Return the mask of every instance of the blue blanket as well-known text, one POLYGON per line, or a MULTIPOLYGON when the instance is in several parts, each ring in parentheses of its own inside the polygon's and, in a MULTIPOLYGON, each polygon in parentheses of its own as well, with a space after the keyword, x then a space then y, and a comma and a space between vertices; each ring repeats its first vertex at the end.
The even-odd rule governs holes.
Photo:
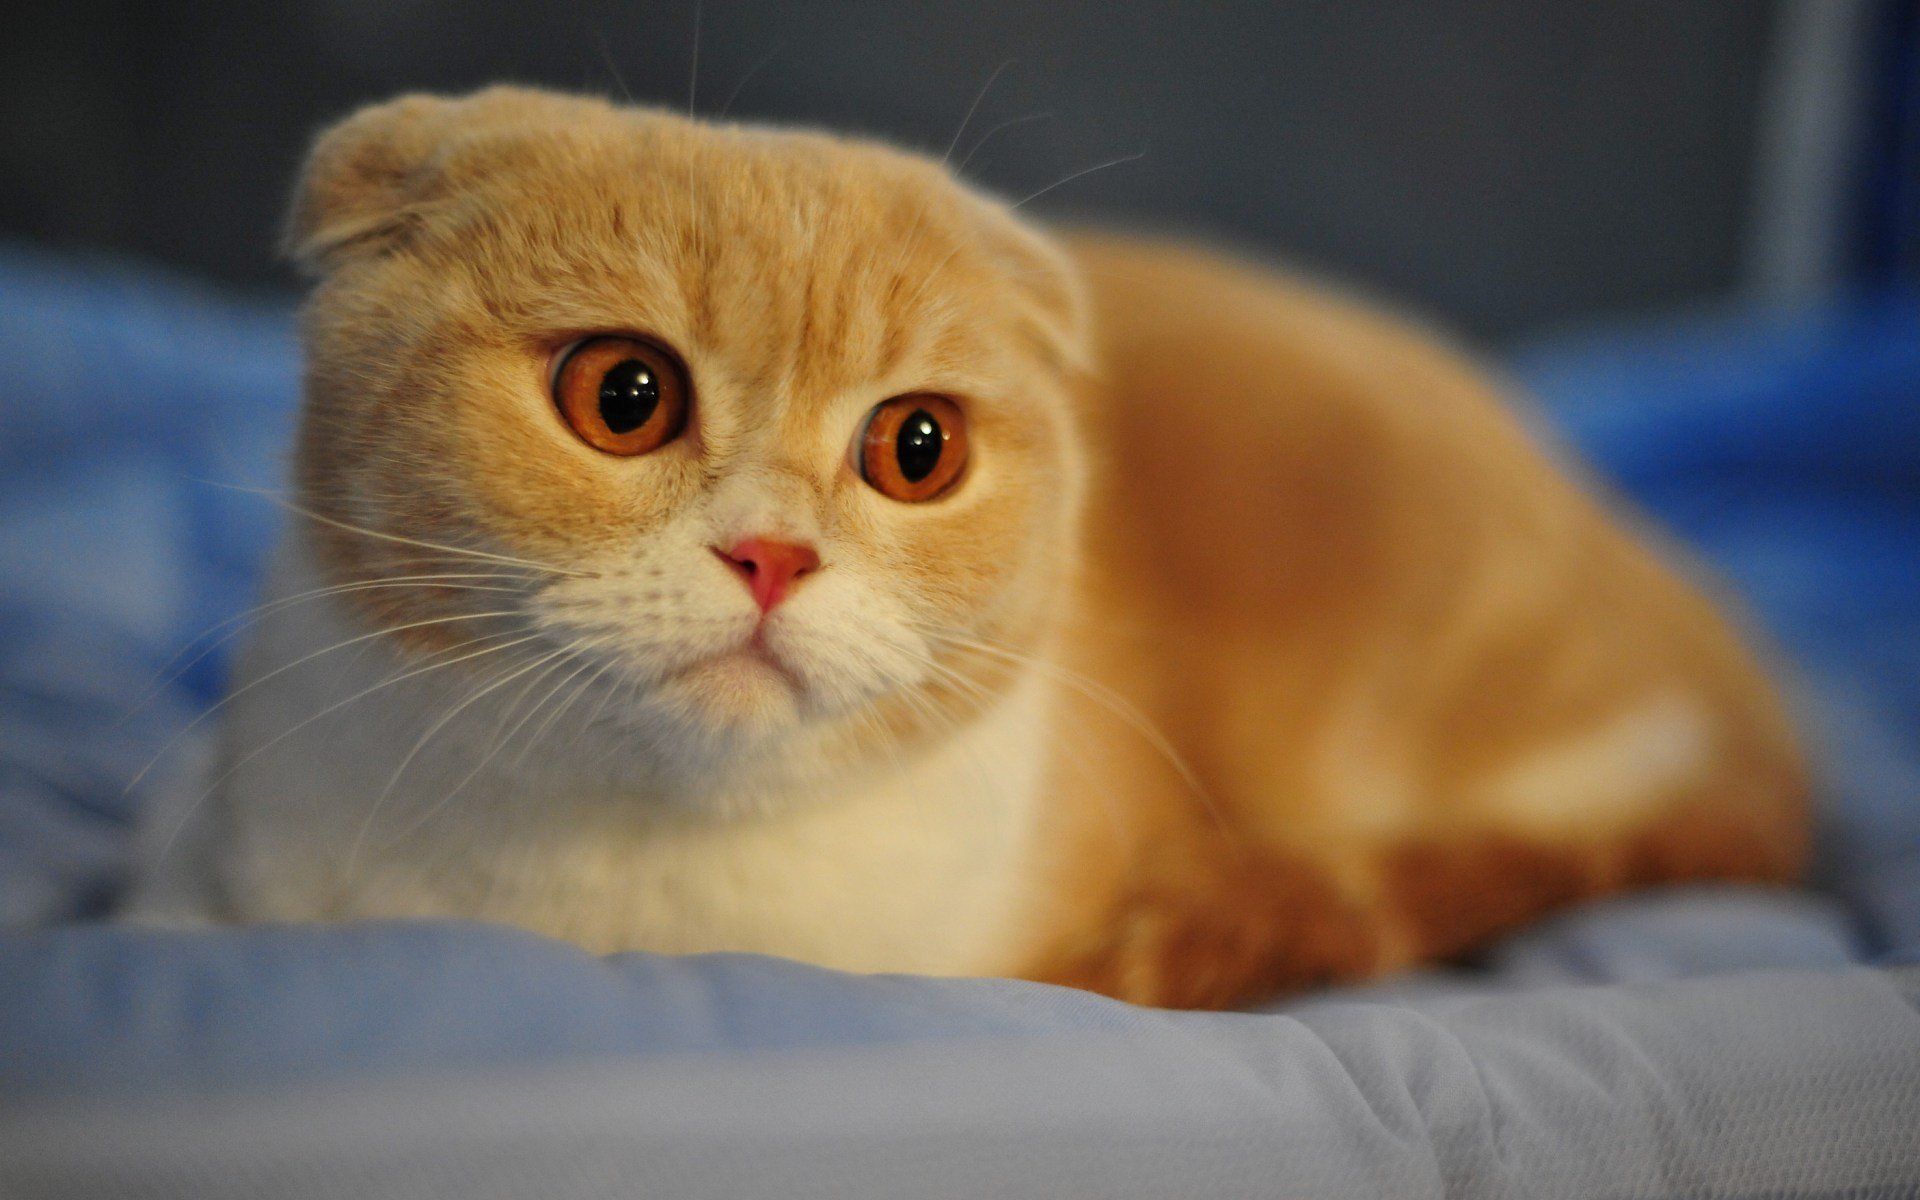
POLYGON ((158 777, 195 767, 190 741, 129 792, 129 781, 219 689, 230 643, 193 637, 247 606, 277 511, 245 488, 277 487, 297 385, 288 305, 273 296, 245 303, 148 272, 0 251, 0 995, 0 1193, 235 1195, 1355 1195, 1898 1195, 1920 1187, 1920 993, 1920 946, 1920 306, 1908 297, 1872 297, 1792 316, 1726 316, 1539 345, 1515 364, 1553 430, 1712 560, 1796 665, 1802 709, 1822 762, 1822 849, 1815 885, 1795 895, 1707 889, 1636 896, 1562 916, 1494 948, 1476 968, 1430 972, 1254 1015, 1166 1014, 1021 982, 859 978, 753 956, 594 958, 522 932, 454 921, 168 933, 98 923, 124 875, 130 820, 158 777))

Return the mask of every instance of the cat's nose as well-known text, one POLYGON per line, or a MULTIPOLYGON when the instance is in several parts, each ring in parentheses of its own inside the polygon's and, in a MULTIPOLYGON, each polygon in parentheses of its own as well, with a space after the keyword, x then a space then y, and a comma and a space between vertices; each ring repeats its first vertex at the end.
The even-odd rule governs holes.
POLYGON ((819 569, 820 561, 817 551, 811 545, 753 537, 744 539, 727 549, 713 547, 715 554, 735 570, 752 593, 763 614, 767 614, 789 594, 799 577, 819 569))

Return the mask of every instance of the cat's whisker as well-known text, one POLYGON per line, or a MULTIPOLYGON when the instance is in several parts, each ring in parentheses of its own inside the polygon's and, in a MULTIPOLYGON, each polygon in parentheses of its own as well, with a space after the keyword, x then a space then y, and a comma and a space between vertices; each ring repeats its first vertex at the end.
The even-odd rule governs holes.
POLYGON ((531 582, 541 581, 558 573, 557 568, 541 567, 524 567, 512 562, 498 562, 491 560, 476 560, 474 556, 478 551, 456 550, 449 552, 435 551, 427 553, 411 552, 397 557, 408 564, 419 564, 420 569, 442 565, 478 569, 487 568, 500 573, 502 578, 513 578, 531 582))
POLYGON ((937 719, 938 732, 953 733, 963 728, 965 720, 980 716, 999 697, 982 685, 947 666, 926 652, 906 647, 901 647, 906 656, 945 684, 953 699, 969 708, 964 714, 951 705, 943 709, 923 692, 916 689, 906 689, 889 694, 915 707, 916 711, 937 719))
POLYGON ((603 31, 595 28, 594 35, 597 46, 605 66, 624 97, 629 104, 637 104, 636 99, 615 63, 611 48, 603 31))
MULTIPOLYGON (((639 703, 643 681, 636 676, 630 674, 625 677, 624 703, 631 705, 639 703)), ((626 747, 621 738, 611 738, 606 750, 601 753, 595 761, 596 767, 604 765, 626 747)), ((610 690, 610 695, 619 694, 614 690, 610 690)))
MULTIPOLYGON (((596 633, 576 633, 569 644, 570 648, 583 653, 604 652, 604 657, 597 670, 575 690, 578 694, 594 688, 604 677, 622 664, 620 649, 622 639, 615 633, 605 631, 596 633)), ((602 689, 600 700, 576 732, 569 745, 575 745, 588 728, 598 721, 602 713, 619 693, 620 682, 626 682, 630 700, 643 681, 629 675, 625 680, 616 682, 602 689)), ((603 760, 621 747, 617 738, 603 760)), ((536 738, 544 736, 545 729, 552 723, 552 717, 536 734, 536 738)), ((524 759, 530 744, 516 761, 516 768, 524 759)), ((569 698, 563 709, 577 699, 577 695, 569 698)), ((591 658, 581 669, 592 665, 591 658)))
MULTIPOLYGON (((537 646, 533 650, 517 652, 498 670, 487 676, 483 683, 487 685, 508 682, 545 661, 552 655, 541 655, 537 646)), ((344 914, 350 910, 345 898, 352 889, 354 869, 361 840, 356 838, 342 868, 335 879, 336 899, 333 905, 333 912, 344 914)), ((377 800, 374 810, 369 812, 360 830, 363 837, 378 807, 377 800)))
POLYGON ((448 581, 487 580, 527 580, 531 577, 500 572, 478 573, 464 572, 460 573, 428 573, 383 577, 365 580, 353 580, 308 590, 263 603, 226 619, 196 637, 195 641, 233 622, 258 618, 294 604, 317 598, 359 591, 407 586, 414 587, 444 587, 454 590, 481 590, 501 592, 519 592, 523 589, 464 583, 455 584, 448 581))
POLYGON ((702 18, 703 0, 694 0, 691 59, 690 64, 687 115, 690 120, 696 118, 696 105, 702 18))
POLYGON ((1146 156, 1147 150, 1143 149, 1137 152, 1107 160, 1079 170, 1008 205, 1008 211, 1018 210, 1025 205, 1067 184, 1092 173, 1139 160, 1146 156))
MULTIPOLYGON (((549 730, 553 728, 559 719, 592 686, 593 682, 611 666, 612 660, 608 659, 601 662, 597 670, 573 688, 567 699, 557 706, 527 740, 514 764, 516 771, 523 766, 528 754, 534 746, 543 743, 549 730)), ((555 690, 566 687, 595 665, 593 658, 585 658, 580 665, 557 685, 555 690)))
POLYGON ((782 51, 785 47, 776 47, 753 64, 741 77, 732 90, 716 115, 711 119, 716 122, 724 121, 746 86, 763 68, 771 63, 782 51))
POLYGON ((490 746, 498 744, 505 735, 509 722, 513 721, 521 706, 542 682, 556 670, 566 665, 564 658, 549 664, 530 678, 511 699, 502 704, 492 733, 488 740, 490 746))
POLYGON ((942 167, 947 164, 974 116, 994 84, 1005 71, 1016 63, 1017 59, 1006 59, 994 69, 978 92, 940 160, 942 167))
POLYGON ((869 745, 877 747, 885 753, 893 763, 896 774, 902 778, 906 777, 906 767, 895 738, 891 734, 881 717, 877 706, 869 705, 855 711, 849 718, 853 726, 848 732, 849 740, 856 748, 863 749, 869 745))
POLYGON ((984 146, 1002 131, 1025 124, 1055 118, 1058 114, 1052 110, 1047 112, 1034 113, 1008 119, 992 127, 976 141, 952 172, 957 176, 964 176, 967 167, 984 146))
MULTIPOLYGON (((1058 738, 1053 744, 1070 756, 1082 777, 1099 799, 1117 848, 1125 844, 1125 829, 1120 804, 1106 788, 1100 786, 1099 774, 1092 768, 1080 738, 1076 736, 1058 738)), ((984 704, 994 698, 984 686, 926 654, 916 654, 916 658, 927 668, 953 684, 972 691, 984 704)), ((1085 722, 1086 714, 1068 708, 1058 714, 1059 719, 1085 722)), ((938 634, 933 630, 922 630, 923 633, 938 634)))
POLYGON ((968 739, 953 736, 961 730, 962 724, 953 714, 940 712, 928 697, 910 691, 903 694, 913 706, 926 714, 931 732, 946 735, 951 739, 949 744, 957 749, 978 782, 982 795, 998 795, 1002 788, 968 739))
POLYGON ((594 573, 566 568, 529 559, 373 530, 330 517, 286 499, 270 490, 203 480, 210 485, 263 497, 289 511, 338 530, 389 542, 439 551, 459 557, 522 567, 555 575, 582 578, 594 578, 594 573))
POLYGON ((585 642, 574 642, 569 656, 561 661, 562 666, 577 661, 577 665, 570 671, 536 704, 529 715, 529 719, 551 703, 563 691, 567 692, 566 698, 549 710, 546 718, 529 736, 514 764, 516 770, 524 763, 529 750, 543 740, 546 732, 558 718, 579 696, 584 685, 574 683, 596 665, 585 642))
POLYGON ((1108 832, 1112 838, 1112 849, 1115 854, 1124 852, 1128 839, 1124 805, 1114 795, 1105 778, 1089 756, 1086 736, 1090 714, 1070 706, 1061 706, 1055 718, 1073 726, 1073 734, 1062 732, 1056 743, 1071 759, 1090 795, 1096 796, 1107 821, 1108 832))
POLYGON ((891 764, 896 778, 902 780, 907 779, 907 769, 905 761, 895 740, 875 709, 869 708, 857 712, 849 740, 863 752, 869 746, 877 748, 884 753, 891 764))
POLYGON ((1165 759, 1225 830, 1228 826, 1226 819, 1195 773, 1165 735, 1143 714, 1122 696, 1098 681, 1046 659, 991 642, 930 628, 921 628, 922 635, 957 648, 1000 658, 1013 665, 1030 667, 1079 692, 1120 719, 1144 739, 1165 759))
MULTIPOLYGON (((650 681, 632 672, 624 672, 603 694, 600 702, 589 717, 585 727, 590 727, 599 721, 606 708, 618 697, 623 705, 633 706, 639 703, 643 689, 650 681)), ((597 768, 604 765, 624 749, 629 748, 628 738, 621 736, 609 737, 607 747, 593 759, 593 765, 597 768)))
POLYGON ((178 732, 140 770, 127 784, 122 794, 127 796, 152 769, 186 735, 237 699, 286 672, 322 656, 347 647, 392 634, 425 627, 443 625, 459 621, 522 616, 515 610, 496 611, 438 617, 379 629, 341 641, 308 653, 265 674, 232 691, 204 710, 178 732))
MULTIPOLYGON (((576 729, 573 740, 569 742, 569 746, 577 745, 580 738, 596 725, 612 700, 619 692, 619 680, 604 688, 600 699, 586 718, 576 729)), ((618 665, 618 659, 610 656, 603 666, 588 683, 589 687, 597 686, 607 673, 618 665)))
MULTIPOLYGON (((538 639, 539 634, 530 634, 504 644, 486 647, 467 654, 415 668, 387 678, 328 706, 300 721, 237 759, 215 778, 178 818, 156 857, 156 864, 164 862, 172 847, 200 808, 230 778, 254 759, 313 723, 385 688, 431 671, 508 649, 538 639)), ((491 637, 510 636, 502 633, 491 637)))
POLYGON ((295 605, 323 597, 353 591, 408 586, 429 582, 448 589, 518 593, 519 589, 461 584, 446 584, 444 580, 486 578, 514 578, 507 575, 460 574, 405 576, 379 580, 357 581, 314 589, 270 601, 226 618, 190 637, 159 669, 148 690, 117 719, 114 728, 118 727, 207 656, 269 615, 295 605), (214 634, 221 634, 183 663, 180 659, 214 634))
MULTIPOLYGON (((393 835, 391 842, 396 844, 403 841, 428 823, 482 772, 560 689, 556 687, 537 702, 508 730, 502 733, 497 730, 488 750, 455 785, 393 835)), ((580 653, 581 645, 574 643, 547 656, 547 664, 512 702, 507 711, 511 713, 529 693, 555 671, 562 668, 580 653)))
POLYGON ((974 702, 976 715, 990 705, 997 697, 982 684, 967 677, 930 656, 922 656, 922 665, 935 675, 951 689, 957 692, 964 698, 974 702))
MULTIPOLYGON (((971 699, 972 709, 966 715, 967 720, 976 718, 990 707, 999 697, 979 682, 968 678, 960 672, 940 662, 930 654, 917 655, 925 666, 943 680, 964 699, 971 699)), ((990 776, 965 739, 955 739, 954 745, 961 746, 987 791, 997 790, 990 776)), ((959 713, 948 712, 946 716, 944 732, 951 735, 959 732, 965 725, 959 713)))
POLYGON ((432 738, 472 705, 513 680, 559 656, 570 652, 569 648, 564 647, 535 659, 532 663, 516 668, 478 688, 452 707, 426 730, 402 759, 377 796, 360 826, 347 856, 341 878, 350 878, 365 840, 385 803, 408 768, 432 738))
MULTIPOLYGON (((960 647, 1038 670, 1057 684, 1066 685, 1122 721, 1168 763, 1220 832, 1223 849, 1237 858, 1245 854, 1235 834, 1235 826, 1165 733, 1114 689, 1062 665, 994 643, 967 639, 960 647)), ((1108 808, 1117 843, 1126 843, 1120 805, 1102 788, 1099 793, 1108 808)))

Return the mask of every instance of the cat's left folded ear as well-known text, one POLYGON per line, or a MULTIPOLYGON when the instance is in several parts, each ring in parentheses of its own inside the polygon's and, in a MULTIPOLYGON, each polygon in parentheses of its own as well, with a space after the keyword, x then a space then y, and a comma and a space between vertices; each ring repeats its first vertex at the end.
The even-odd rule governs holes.
POLYGON ((483 131, 511 128, 531 110, 561 104, 606 108, 603 101, 577 97, 558 97, 531 89, 497 86, 461 98, 412 93, 362 109, 324 131, 316 141, 299 176, 281 240, 282 252, 310 275, 323 275, 351 256, 390 247, 446 190, 448 169, 462 143, 483 131))
POLYGON ((402 226, 416 179, 432 157, 436 144, 443 138, 446 112, 455 102, 438 96, 408 95, 361 110, 325 131, 316 141, 299 178, 281 242, 282 251, 309 274, 323 274, 349 249, 383 241, 402 226))

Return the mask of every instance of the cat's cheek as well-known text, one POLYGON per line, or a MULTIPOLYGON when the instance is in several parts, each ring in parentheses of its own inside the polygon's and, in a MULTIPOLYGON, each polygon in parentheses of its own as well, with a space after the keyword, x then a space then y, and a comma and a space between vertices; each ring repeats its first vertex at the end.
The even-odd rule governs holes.
MULTIPOLYGON (((421 404, 414 457, 459 485, 455 492, 468 510, 458 514, 481 535, 501 548, 575 568, 584 558, 609 552, 664 525, 699 486, 700 471, 687 447, 674 443, 651 455, 628 459, 593 450, 573 437, 517 357, 498 352, 473 354, 467 361, 448 366, 421 404)), ((392 493, 403 504, 418 490, 397 479, 392 493)))
POLYGON ((1029 526, 1018 506, 1002 495, 980 504, 965 514, 945 515, 923 523, 902 546, 902 558, 917 606, 927 612, 932 623, 950 630, 977 628, 1010 606, 1022 607, 1024 594, 1037 588, 1048 575, 1048 555, 1035 555, 1028 542, 1029 526))
POLYGON ((486 439, 476 455, 477 467, 471 476, 478 504, 495 534, 512 547, 578 569, 599 563, 618 562, 631 554, 634 546, 659 537, 700 488, 700 472, 687 456, 667 451, 641 462, 568 449, 560 452, 503 438, 486 439))

